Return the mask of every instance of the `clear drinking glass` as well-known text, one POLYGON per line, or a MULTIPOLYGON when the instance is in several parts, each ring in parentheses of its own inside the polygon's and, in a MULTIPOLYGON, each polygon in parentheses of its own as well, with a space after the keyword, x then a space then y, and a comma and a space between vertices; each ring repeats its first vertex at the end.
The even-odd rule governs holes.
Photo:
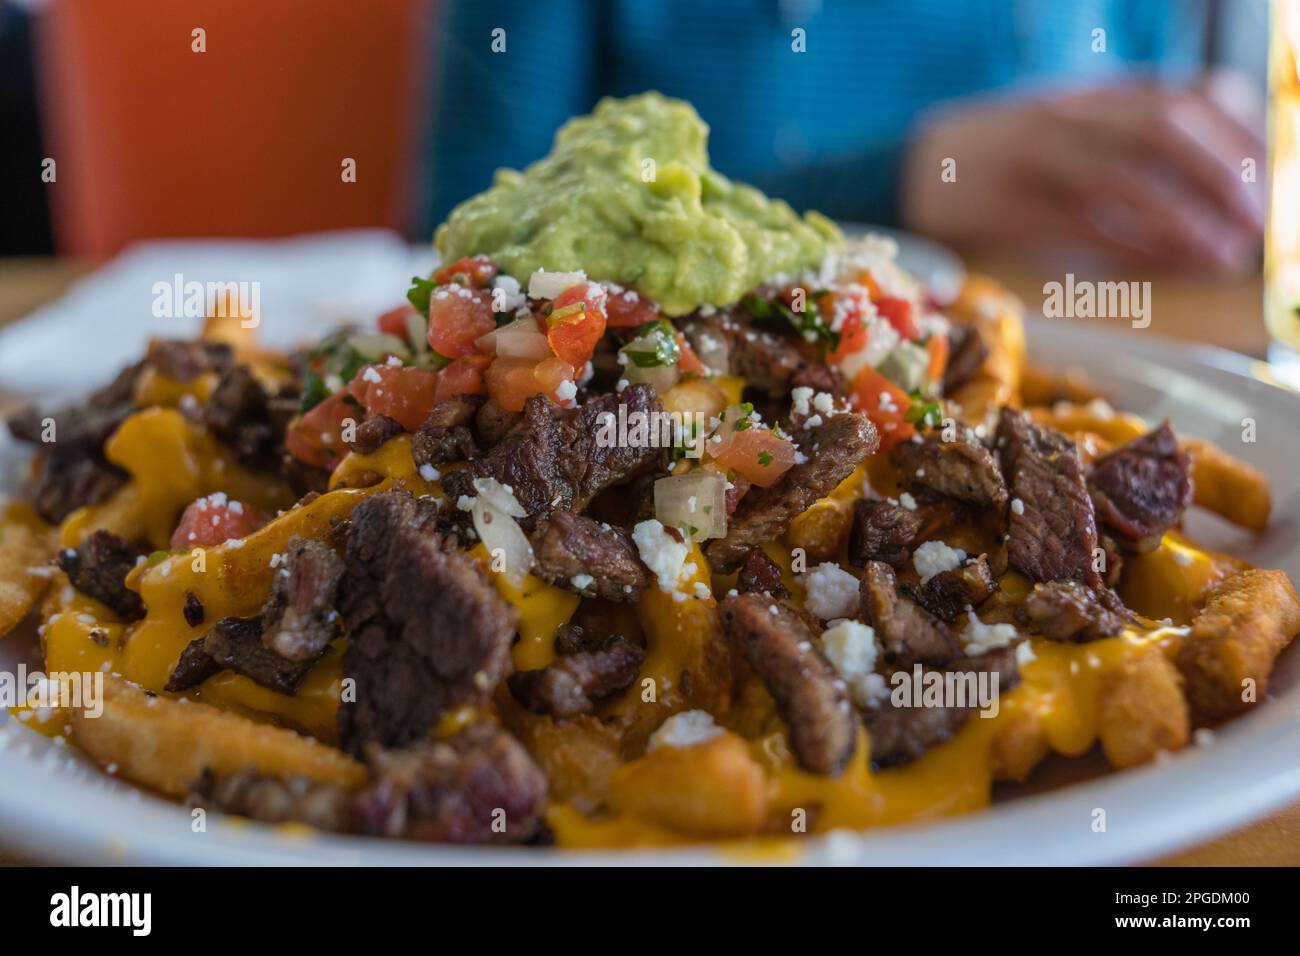
POLYGON ((1268 73, 1269 85, 1269 116, 1270 188, 1264 269, 1265 291, 1264 296, 1265 322, 1271 338, 1269 358, 1278 376, 1300 389, 1300 0, 1272 0, 1268 73))

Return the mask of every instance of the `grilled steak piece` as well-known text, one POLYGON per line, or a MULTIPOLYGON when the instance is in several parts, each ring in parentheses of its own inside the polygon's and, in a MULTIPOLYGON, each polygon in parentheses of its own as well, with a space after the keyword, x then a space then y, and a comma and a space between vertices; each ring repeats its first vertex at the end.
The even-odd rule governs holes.
POLYGON ((350 642, 343 660, 343 676, 355 679, 356 700, 342 702, 339 713, 340 746, 358 756, 369 742, 396 747, 425 736, 447 710, 482 703, 510 669, 509 649, 515 632, 516 614, 465 553, 448 547, 436 530, 437 503, 399 491, 389 491, 369 497, 351 513, 343 576, 339 586, 339 606, 350 642))
POLYGON ((1006 407, 1002 408, 997 433, 997 443, 1013 497, 1021 506, 1010 509, 1008 559, 1010 566, 1035 582, 1074 580, 1096 589, 1103 587, 1103 580, 1094 566, 1094 551, 1099 545, 1092 502, 1087 490, 1080 454, 1072 441, 1061 433, 1034 425, 1026 413, 1006 407))
MULTIPOLYGON (((937 707, 896 707, 890 699, 865 714, 869 737, 871 765, 875 768, 882 769, 906 764, 916 760, 931 748, 949 740, 979 708, 977 701, 970 701, 969 694, 978 687, 971 687, 969 675, 975 675, 976 682, 981 672, 998 675, 997 695, 1007 692, 1020 680, 1016 664, 1014 645, 973 657, 965 657, 955 660, 943 671, 924 667, 922 672, 959 675, 968 696, 966 704, 937 707)), ((906 673, 914 680, 916 672, 912 669, 906 673)), ((991 678, 986 678, 988 689, 992 690, 991 678)))
POLYGON ((297 399, 270 396, 246 366, 234 365, 223 371, 203 410, 204 422, 213 433, 234 451, 241 462, 253 468, 272 468, 278 464, 288 423, 297 411, 297 399))
POLYGON ((884 654, 885 661, 891 664, 906 667, 919 662, 943 666, 958 656, 962 650, 957 638, 944 622, 937 619, 909 597, 898 590, 893 569, 882 561, 867 562, 860 584, 863 611, 867 623, 874 628, 884 654))
POLYGON ((206 648, 206 634, 191 641, 183 650, 164 688, 168 692, 181 692, 197 686, 210 677, 220 672, 224 668, 211 657, 206 648))
POLYGON ((540 827, 548 781, 521 744, 507 732, 487 724, 477 724, 446 741, 423 741, 397 751, 371 747, 367 755, 372 781, 358 796, 354 806, 359 830, 368 835, 406 838, 432 842, 517 844, 529 841, 540 827))
POLYGON ((564 718, 591 713, 597 703, 625 689, 635 681, 645 654, 644 649, 617 635, 598 649, 566 654, 545 668, 512 674, 506 681, 513 696, 531 712, 564 718))
POLYGON ((219 668, 234 671, 273 691, 288 695, 295 694, 315 660, 295 661, 282 657, 264 644, 261 618, 240 618, 228 617, 217 622, 204 638, 203 649, 219 668))
POLYGON ((205 608, 200 599, 191 592, 187 591, 182 612, 183 618, 188 626, 197 627, 205 621, 205 608))
POLYGON ((207 372, 224 372, 233 365, 233 350, 228 343, 186 339, 155 339, 150 342, 144 361, 162 375, 183 382, 188 382, 207 372))
POLYGON ((725 573, 737 569, 754 548, 781 536, 794 518, 831 491, 853 472, 858 465, 877 449, 879 441, 875 427, 864 415, 841 413, 827 419, 800 440, 800 450, 808 460, 792 467, 770 488, 752 488, 740 501, 729 523, 726 537, 708 542, 705 552, 712 568, 725 573))
MULTIPOLYGON (((347 443, 352 452, 362 455, 369 455, 376 452, 391 439, 403 434, 405 430, 401 423, 390 417, 383 415, 373 415, 357 426, 351 442, 347 443)), ((414 442, 411 449, 414 451, 414 442)))
POLYGON ((856 746, 857 720, 842 682, 814 648, 812 641, 816 635, 805 614, 783 599, 773 599, 760 594, 743 594, 727 598, 720 604, 725 633, 737 646, 775 701, 777 711, 789 730, 790 746, 800 766, 811 773, 837 776, 851 759, 856 746))
POLYGON ((905 587, 906 592, 930 613, 950 624, 969 608, 975 608, 992 594, 996 586, 986 556, 982 555, 959 567, 937 573, 924 584, 905 587))
POLYGON ((1028 629, 1050 640, 1081 643, 1118 634, 1126 623, 1125 615, 1103 603, 1096 592, 1072 580, 1036 584, 1020 610, 1019 617, 1028 629))
POLYGON ((102 603, 126 622, 144 617, 145 609, 139 594, 125 587, 125 578, 137 563, 138 551, 121 538, 105 529, 91 533, 77 548, 62 549, 58 554, 57 562, 76 590, 102 603))
POLYGON ((838 400, 843 398, 844 386, 839 374, 830 366, 822 362, 810 361, 798 369, 793 375, 790 382, 791 389, 802 387, 812 388, 816 392, 826 392, 838 400))
POLYGON ((737 587, 741 593, 760 593, 783 598, 788 596, 788 591, 782 581, 780 567, 760 548, 755 548, 747 555, 738 576, 737 587))
POLYGON ((339 631, 339 616, 335 606, 338 585, 344 571, 344 563, 329 545, 321 541, 295 537, 289 540, 283 561, 273 580, 270 596, 262 612, 263 640, 267 647, 288 660, 301 662, 317 660, 339 631))
POLYGON ((814 361, 793 333, 764 327, 742 313, 734 311, 710 317, 693 316, 676 322, 697 355, 716 351, 715 341, 720 340, 727 345, 728 368, 711 370, 718 374, 727 374, 745 379, 747 386, 777 398, 785 398, 794 386, 794 377, 814 361))
POLYGON ((964 429, 957 440, 943 442, 938 431, 932 431, 921 441, 900 442, 893 450, 892 459, 901 472, 902 480, 912 488, 980 506, 1002 507, 1006 504, 1008 495, 1002 472, 994 456, 983 446, 969 429, 964 429))
POLYGON ((626 406, 626 416, 662 412, 662 404, 651 386, 639 384, 630 386, 621 393, 599 397, 572 412, 561 409, 544 396, 534 396, 525 403, 523 419, 487 454, 470 460, 467 467, 444 477, 443 486, 451 498, 473 494, 472 481, 479 477, 492 477, 511 488, 528 515, 521 523, 530 529, 536 518, 555 510, 580 511, 598 492, 652 469, 662 460, 663 450, 643 444, 635 446, 599 440, 608 431, 607 416, 619 417, 619 405, 626 406))
POLYGON ((908 559, 911 545, 922 526, 921 518, 916 511, 882 500, 860 499, 854 505, 854 518, 850 533, 848 557, 852 564, 863 568, 869 561, 882 561, 900 570, 908 559))
POLYGON ((1185 509, 1191 504, 1193 495, 1189 456, 1180 450, 1173 430, 1167 421, 1157 428, 1096 460, 1087 478, 1098 521, 1111 531, 1118 541, 1139 552, 1149 550, 1158 544, 1165 531, 1179 521, 1185 509))
POLYGON ((217 777, 207 770, 193 786, 187 797, 187 804, 272 824, 299 823, 324 831, 345 833, 354 830, 353 809, 355 793, 336 784, 317 782, 301 776, 280 777, 263 774, 251 767, 217 777))
POLYGON ((533 573, 545 580, 588 597, 596 597, 618 602, 637 600, 651 581, 650 574, 639 558, 637 549, 626 531, 570 512, 554 511, 540 523, 531 538, 537 563, 533 573))
POLYGON ((428 464, 436 467, 452 462, 467 460, 479 454, 472 429, 476 417, 485 400, 477 396, 460 396, 436 404, 412 440, 412 456, 417 466, 428 464))
MULTIPOLYGON (((33 407, 21 411, 9 420, 8 425, 14 438, 39 445, 44 459, 34 492, 33 503, 40 516, 50 523, 58 523, 79 507, 104 502, 127 481, 127 473, 109 462, 104 455, 104 445, 134 408, 128 400, 111 404, 96 404, 94 397, 87 405, 67 407, 45 414, 33 407), (53 423, 52 432, 47 436, 45 426, 47 418, 53 423)), ((110 385, 102 394, 113 396, 110 385)))
POLYGON ((949 396, 969 382, 982 366, 990 351, 989 347, 978 327, 954 325, 950 332, 950 357, 944 373, 942 385, 944 395, 949 396))
POLYGON ((522 418, 522 413, 505 410, 490 397, 479 409, 475 417, 474 429, 484 449, 491 449, 514 428, 522 418))

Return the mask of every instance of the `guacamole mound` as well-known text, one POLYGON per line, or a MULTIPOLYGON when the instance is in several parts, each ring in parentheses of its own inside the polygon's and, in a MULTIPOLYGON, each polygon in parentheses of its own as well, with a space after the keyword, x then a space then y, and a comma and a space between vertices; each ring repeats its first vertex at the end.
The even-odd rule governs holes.
POLYGON ((550 155, 521 171, 498 170, 492 188, 458 205, 437 232, 434 240, 444 262, 479 254, 491 256, 506 272, 524 280, 534 271, 585 271, 590 278, 627 286, 658 303, 667 315, 686 315, 704 305, 728 306, 762 282, 780 274, 794 276, 821 263, 830 248, 844 241, 834 224, 816 212, 800 218, 785 202, 769 199, 754 188, 731 181, 710 168, 707 151, 708 128, 690 104, 651 92, 624 99, 605 98, 590 115, 572 119, 558 131, 550 155))

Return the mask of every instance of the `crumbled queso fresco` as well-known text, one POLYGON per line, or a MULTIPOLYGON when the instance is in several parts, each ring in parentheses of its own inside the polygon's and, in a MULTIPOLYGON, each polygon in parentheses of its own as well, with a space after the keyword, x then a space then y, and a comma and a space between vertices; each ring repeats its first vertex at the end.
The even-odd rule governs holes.
POLYGON ((691 710, 678 713, 668 718, 649 738, 647 749, 653 751, 664 746, 681 748, 691 746, 708 741, 722 734, 724 730, 715 723, 711 714, 702 710, 691 710))
POLYGON ((826 620, 848 617, 856 610, 859 598, 859 582, 856 576, 843 570, 837 563, 825 562, 805 574, 802 579, 806 589, 806 606, 813 613, 826 620))
POLYGON ((923 584, 939 573, 960 567, 967 557, 963 550, 952 548, 942 541, 927 541, 918 546, 914 551, 912 559, 914 567, 919 575, 923 584))
POLYGON ((823 654, 847 686, 854 702, 861 707, 871 707, 888 695, 888 686, 883 676, 875 672, 878 651, 873 628, 854 620, 834 621, 821 635, 820 641, 823 654))
POLYGON ((654 518, 636 524, 632 537, 642 560, 657 579, 660 589, 674 595, 684 593, 678 590, 678 583, 685 573, 686 559, 690 550, 685 540, 679 541, 669 534, 662 523, 654 518))

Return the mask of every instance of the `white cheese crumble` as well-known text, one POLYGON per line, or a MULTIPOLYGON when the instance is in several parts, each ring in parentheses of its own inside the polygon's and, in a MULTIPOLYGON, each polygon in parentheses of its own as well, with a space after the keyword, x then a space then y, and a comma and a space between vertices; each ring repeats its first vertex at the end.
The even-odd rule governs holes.
POLYGON ((724 733, 724 729, 715 723, 711 714, 702 710, 691 710, 678 713, 665 720, 649 739, 647 750, 652 751, 664 746, 682 748, 704 743, 724 733))
POLYGON ((877 650, 874 629, 855 620, 841 620, 833 623, 822 635, 820 639, 822 653, 845 683, 855 703, 862 707, 872 707, 889 694, 884 676, 875 673, 877 650))
POLYGON ((994 624, 984 624, 973 611, 967 614, 967 625, 961 635, 964 647, 968 655, 973 656, 1007 646, 1019 636, 1014 625, 1004 623, 994 624))
POLYGON ((573 381, 569 380, 564 380, 557 386, 555 391, 556 397, 563 401, 569 401, 575 398, 577 391, 577 387, 573 381))
POLYGON ((1025 509, 1023 499, 1016 498, 1011 501, 1010 506, 1011 512, 1018 516, 1024 514, 1025 509))
POLYGON ((917 510, 917 504, 913 496, 907 492, 902 492, 899 497, 899 502, 902 507, 908 510, 915 511, 917 510))
POLYGON ((806 607, 821 618, 828 620, 852 616, 857 607, 859 598, 859 582, 856 576, 843 570, 839 565, 831 562, 824 562, 802 576, 806 591, 806 607))
POLYGON ((662 523, 654 518, 636 524, 632 537, 643 562, 656 577, 661 589, 666 592, 677 592, 677 584, 685 570, 685 562, 690 550, 683 535, 683 541, 678 541, 670 535, 662 523))
POLYGON ((594 582, 594 578, 589 574, 581 573, 571 577, 570 582, 573 587, 579 590, 584 590, 594 582))
POLYGON ((955 569, 960 566, 967 556, 963 550, 952 548, 942 541, 927 541, 917 547, 912 556, 913 564, 923 584, 939 573, 955 569))
POLYGON ((428 482, 436 481, 440 476, 440 472, 430 464, 426 463, 420 466, 418 471, 422 479, 428 482))

